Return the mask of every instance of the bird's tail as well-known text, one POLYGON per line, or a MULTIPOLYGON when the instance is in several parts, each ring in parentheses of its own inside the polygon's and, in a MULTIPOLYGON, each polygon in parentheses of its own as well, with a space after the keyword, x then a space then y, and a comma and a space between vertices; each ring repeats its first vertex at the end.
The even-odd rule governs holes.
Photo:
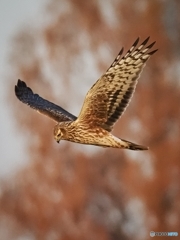
POLYGON ((133 150, 148 150, 149 148, 148 147, 136 144, 123 139, 119 139, 123 142, 123 148, 133 150))

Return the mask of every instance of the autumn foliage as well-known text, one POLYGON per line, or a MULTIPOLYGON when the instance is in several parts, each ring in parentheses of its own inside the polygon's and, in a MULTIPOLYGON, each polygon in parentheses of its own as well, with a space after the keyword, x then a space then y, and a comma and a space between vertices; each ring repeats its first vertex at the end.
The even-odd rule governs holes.
POLYGON ((37 113, 19 102, 14 96, 13 89, 9 89, 8 95, 11 99, 11 107, 18 130, 28 141, 27 151, 28 165, 2 184, 0 198, 0 239, 8 239, 67 240, 124 240, 135 239, 139 240, 150 239, 150 231, 164 232, 180 230, 180 112, 179 107, 180 99, 179 68, 178 64, 180 60, 179 50, 180 34, 179 28, 180 24, 179 15, 180 4, 179 0, 169 1, 148 0, 110 1, 89 1, 71 0, 61 1, 51 0, 47 6, 44 15, 45 20, 43 26, 24 30, 18 33, 14 39, 11 55, 12 72, 10 76, 11 84, 15 85, 18 78, 24 80, 38 94, 60 105, 77 116, 80 109, 86 92, 109 66, 122 46, 127 50, 139 35, 142 41, 149 35, 152 41, 156 40, 156 45, 159 50, 148 62, 138 84, 133 100, 121 120, 116 125, 114 131, 115 135, 145 145, 149 145, 150 150, 146 152, 136 152, 125 150, 107 149, 64 142, 59 145, 54 141, 52 133, 54 123, 47 118, 37 113))

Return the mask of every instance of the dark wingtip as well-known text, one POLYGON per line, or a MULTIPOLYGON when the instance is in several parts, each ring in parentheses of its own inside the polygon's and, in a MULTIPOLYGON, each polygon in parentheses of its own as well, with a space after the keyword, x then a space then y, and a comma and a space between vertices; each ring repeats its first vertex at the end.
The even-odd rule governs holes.
POLYGON ((18 78, 17 85, 15 85, 15 89, 14 87, 16 97, 20 100, 21 95, 25 92, 23 91, 27 91, 27 88, 29 91, 29 89, 24 81, 23 81, 19 79, 18 78))
POLYGON ((146 47, 149 48, 149 49, 153 47, 153 45, 157 42, 155 41, 153 42, 149 45, 146 47))
POLYGON ((19 94, 19 88, 21 84, 21 80, 19 78, 16 86, 15 84, 15 94, 18 98, 19 94))
POLYGON ((19 79, 18 78, 17 85, 15 85, 15 94, 18 98, 20 94, 18 93, 20 93, 19 90, 21 89, 19 89, 21 85, 21 82, 23 82, 19 79))
POLYGON ((152 51, 147 54, 153 55, 156 51, 157 53, 158 49, 156 49, 152 51))
POLYGON ((123 139, 121 139, 126 145, 123 147, 130 150, 147 150, 150 148, 148 147, 134 143, 131 142, 123 139))
POLYGON ((144 146, 136 144, 131 144, 129 147, 130 150, 141 150, 139 151, 144 150, 149 150, 149 147, 144 146))
POLYGON ((146 38, 141 44, 142 45, 146 45, 150 38, 150 36, 146 38))
POLYGON ((138 43, 140 38, 138 37, 135 42, 134 42, 132 46, 135 47, 136 47, 138 43))
POLYGON ((19 79, 18 78, 17 86, 20 87, 27 87, 26 83, 23 81, 19 79))
POLYGON ((120 55, 121 56, 124 50, 124 48, 122 47, 118 55, 120 55))
POLYGON ((15 86, 15 91, 16 95, 18 91, 18 86, 16 84, 15 86))

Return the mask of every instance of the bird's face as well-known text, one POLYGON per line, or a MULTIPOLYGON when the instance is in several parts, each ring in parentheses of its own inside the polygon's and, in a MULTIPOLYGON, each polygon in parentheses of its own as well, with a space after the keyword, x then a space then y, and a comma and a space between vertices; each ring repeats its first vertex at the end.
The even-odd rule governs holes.
POLYGON ((60 124, 57 124, 54 129, 54 139, 55 139, 57 143, 59 143, 61 139, 65 139, 65 129, 64 128, 60 128, 62 127, 58 125, 60 124))

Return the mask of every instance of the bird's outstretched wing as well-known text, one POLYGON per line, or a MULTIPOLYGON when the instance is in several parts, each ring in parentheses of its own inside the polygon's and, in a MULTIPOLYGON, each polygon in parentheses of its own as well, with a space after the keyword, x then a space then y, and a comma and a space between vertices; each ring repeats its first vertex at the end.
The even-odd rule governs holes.
POLYGON ((26 83, 20 80, 18 80, 17 84, 15 87, 15 93, 18 99, 22 102, 28 105, 32 108, 45 115, 51 118, 57 122, 69 121, 76 120, 77 117, 76 117, 59 106, 55 104, 44 99, 37 94, 33 93, 33 91, 28 87, 27 87, 26 83))
POLYGON ((149 37, 141 43, 138 48, 139 38, 137 39, 127 53, 122 57, 123 51, 123 47, 116 58, 104 75, 94 84, 88 92, 85 98, 83 106, 79 115, 78 120, 93 126, 97 125, 111 132, 114 124, 120 116, 124 111, 127 106, 134 91, 140 74, 146 62, 157 50, 149 51, 153 46, 156 43, 154 42, 149 45, 147 45, 149 37))

